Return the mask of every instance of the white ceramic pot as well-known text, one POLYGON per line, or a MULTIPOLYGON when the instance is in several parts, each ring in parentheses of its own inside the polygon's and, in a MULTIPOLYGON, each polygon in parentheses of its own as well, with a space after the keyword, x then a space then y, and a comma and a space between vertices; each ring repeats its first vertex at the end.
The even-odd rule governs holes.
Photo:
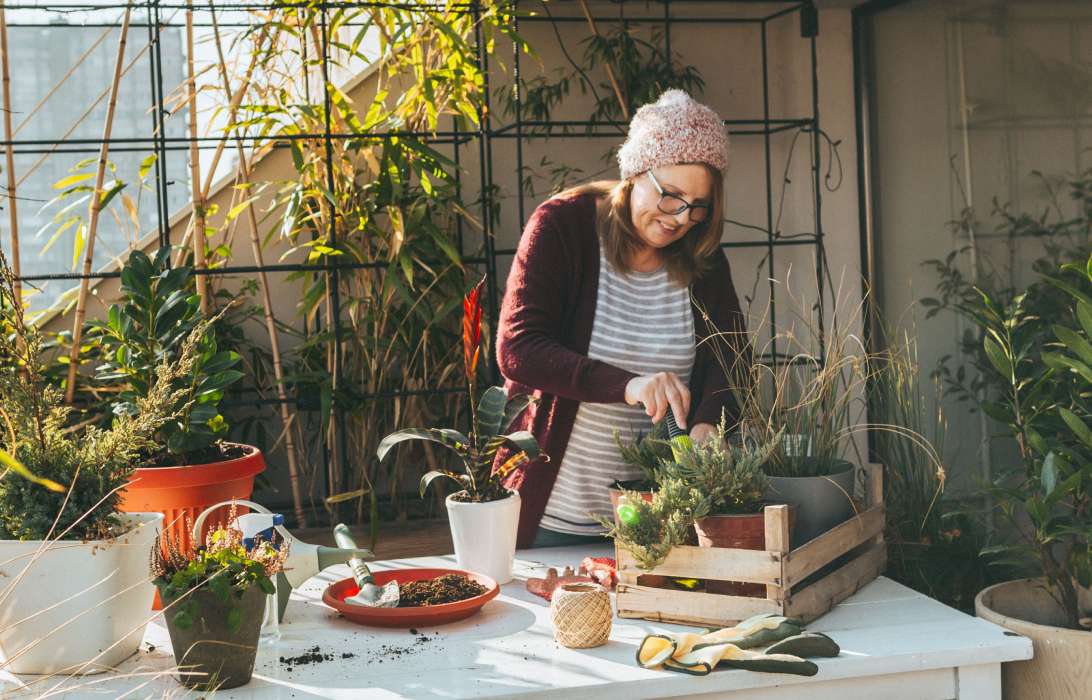
POLYGON ((1065 619, 1061 609, 1045 589, 1042 580, 1022 579, 1002 583, 986 588, 975 597, 975 608, 977 616, 1031 639, 1034 647, 1034 658, 1026 661, 1004 663, 1002 667, 1003 699, 1008 700, 1081 700, 1088 698, 1092 682, 1092 632, 1057 626, 1063 624, 1065 619))
POLYGON ((149 571, 149 556, 163 521, 162 513, 131 513, 121 516, 130 529, 115 540, 86 542, 72 541, 52 541, 35 557, 44 542, 0 540, 0 670, 21 674, 85 674, 106 672, 137 651, 151 613, 154 590, 149 571))
POLYGON ((454 499, 455 494, 448 496, 446 502, 458 568, 492 577, 499 584, 505 584, 511 580, 521 502, 519 494, 511 490, 509 497, 501 500, 481 503, 463 502, 454 499))

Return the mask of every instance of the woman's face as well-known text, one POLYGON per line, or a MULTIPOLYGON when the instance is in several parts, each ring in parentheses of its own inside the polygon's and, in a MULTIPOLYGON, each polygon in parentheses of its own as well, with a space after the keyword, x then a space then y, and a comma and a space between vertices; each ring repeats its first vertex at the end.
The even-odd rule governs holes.
MULTIPOLYGON (((696 221, 701 215, 710 216, 713 176, 703 164, 681 164, 659 167, 652 170, 635 177, 630 199, 632 223, 640 242, 655 249, 661 249, 682 238, 697 225, 696 221), (661 192, 657 189, 656 182, 664 192, 694 205, 706 205, 703 209, 693 210, 687 209, 677 214, 670 214, 660 210, 661 192)), ((669 196, 665 209, 674 209, 683 203, 669 196)))

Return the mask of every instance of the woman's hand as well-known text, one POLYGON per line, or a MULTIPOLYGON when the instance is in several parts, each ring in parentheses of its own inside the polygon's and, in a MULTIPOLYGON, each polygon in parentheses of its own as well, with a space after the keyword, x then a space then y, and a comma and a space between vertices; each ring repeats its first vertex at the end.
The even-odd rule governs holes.
POLYGON ((717 433, 716 426, 708 423, 697 423, 690 430, 690 436, 693 441, 699 443, 704 442, 717 433))
POLYGON ((669 372, 661 372, 654 374, 635 377, 628 382, 625 389, 625 400, 629 405, 643 404, 653 423, 661 421, 669 408, 673 409, 677 425, 682 429, 686 430, 686 418, 689 412, 690 400, 690 392, 688 388, 676 374, 669 372))

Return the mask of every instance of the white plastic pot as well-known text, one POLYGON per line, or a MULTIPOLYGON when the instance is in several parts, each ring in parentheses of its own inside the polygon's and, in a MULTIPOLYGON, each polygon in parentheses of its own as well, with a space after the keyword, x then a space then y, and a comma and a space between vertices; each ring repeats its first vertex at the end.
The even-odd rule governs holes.
POLYGON ((454 501, 455 493, 447 497, 446 502, 458 568, 492 577, 499 584, 505 584, 511 580, 521 502, 519 494, 511 490, 509 497, 502 500, 480 503, 454 501))
POLYGON ((89 674, 107 671, 137 651, 151 613, 154 590, 149 571, 149 556, 163 521, 162 513, 128 513, 122 519, 131 528, 118 539, 88 542, 60 541, 43 542, 0 540, 0 670, 21 674, 89 674))

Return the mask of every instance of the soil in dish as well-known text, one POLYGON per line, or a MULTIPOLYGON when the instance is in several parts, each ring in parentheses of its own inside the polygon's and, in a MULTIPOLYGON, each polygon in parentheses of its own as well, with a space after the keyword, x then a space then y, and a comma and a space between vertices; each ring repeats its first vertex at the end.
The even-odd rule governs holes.
POLYGON ((487 588, 478 583, 458 574, 446 574, 435 578, 404 583, 399 586, 400 596, 399 607, 424 607, 456 602, 472 598, 485 593, 487 588))

